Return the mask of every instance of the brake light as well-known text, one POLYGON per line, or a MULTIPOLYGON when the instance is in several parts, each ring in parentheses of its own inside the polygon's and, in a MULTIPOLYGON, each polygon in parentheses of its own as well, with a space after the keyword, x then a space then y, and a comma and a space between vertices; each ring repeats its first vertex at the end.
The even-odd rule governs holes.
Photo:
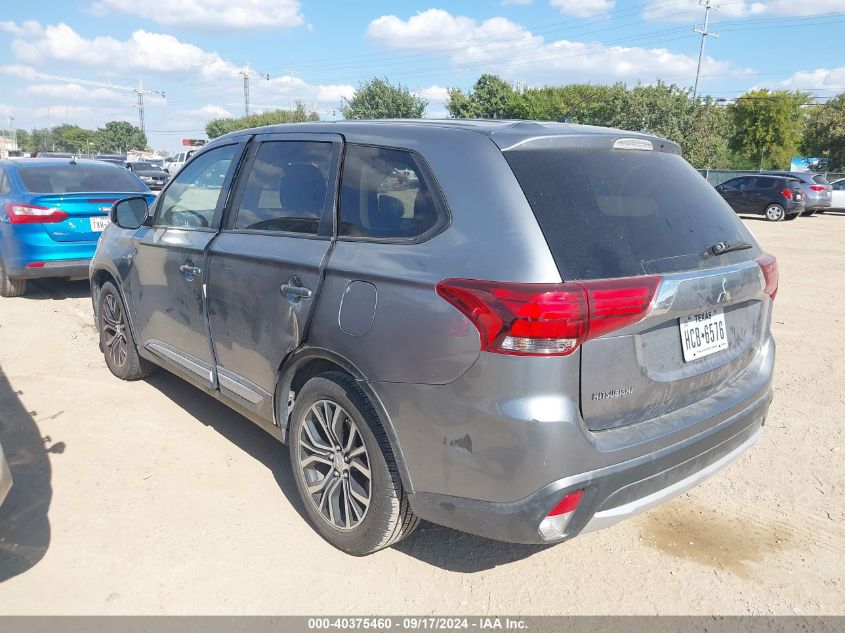
POLYGON ((779 277, 777 262, 776 258, 769 254, 765 254, 755 260, 761 268, 764 279, 764 292, 770 296, 774 300, 778 291, 779 277))
POLYGON ((549 541, 561 538, 565 533, 566 528, 572 515, 577 508, 581 501, 583 496, 583 489, 568 493, 547 515, 540 524, 539 531, 544 540, 549 541))
POLYGON ((792 194, 791 190, 787 189, 785 189, 781 191, 781 195, 787 199, 787 200, 791 200, 792 198, 792 194))
POLYGON ((825 191, 827 187, 820 185, 811 185, 809 188, 813 191, 825 191))
POLYGON ((586 341, 637 322, 647 314, 660 281, 659 275, 638 277, 551 284, 528 284, 459 279, 448 279, 436 285, 437 293, 468 317, 480 332, 481 350, 496 353, 522 355, 569 355, 586 341))
POLYGON ((59 209, 26 204, 12 203, 6 203, 4 206, 9 216, 10 222, 14 224, 35 223, 51 223, 60 222, 69 217, 67 213, 59 209))

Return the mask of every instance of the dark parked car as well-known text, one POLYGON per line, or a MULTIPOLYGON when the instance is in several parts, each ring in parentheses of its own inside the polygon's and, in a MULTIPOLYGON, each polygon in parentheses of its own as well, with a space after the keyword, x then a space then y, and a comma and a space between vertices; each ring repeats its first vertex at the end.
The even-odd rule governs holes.
POLYGON ((128 168, 134 173, 152 190, 161 190, 170 178, 170 174, 162 169, 154 163, 145 161, 136 161, 128 164, 128 168))
POLYGON ((160 365, 222 401, 289 445, 292 472, 308 518, 327 542, 359 556, 388 546, 411 533, 420 519, 511 542, 550 543, 611 525, 682 493, 737 458, 758 439, 770 404, 775 350, 769 327, 778 282, 775 258, 764 253, 727 204, 681 156, 679 145, 653 136, 593 127, 513 121, 348 121, 264 127, 215 138, 187 163, 149 208, 142 197, 117 202, 91 268, 93 306, 107 365, 119 379, 140 379, 160 365))
POLYGON ((817 212, 822 213, 832 206, 832 187, 823 174, 808 172, 766 172, 770 174, 788 177, 796 179, 800 184, 803 193, 806 208, 802 215, 811 216, 817 212))
POLYGON ((719 185, 715 188, 736 213, 763 215, 770 221, 795 220, 805 209, 804 196, 798 180, 787 177, 764 175, 736 177, 719 185))

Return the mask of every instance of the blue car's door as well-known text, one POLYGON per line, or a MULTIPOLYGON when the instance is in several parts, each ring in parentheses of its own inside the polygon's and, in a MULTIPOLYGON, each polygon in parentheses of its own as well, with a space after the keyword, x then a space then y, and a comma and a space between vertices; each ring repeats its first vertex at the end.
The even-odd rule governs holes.
POLYGON ((216 374, 208 336, 205 294, 205 251, 217 233, 230 186, 245 144, 245 140, 235 141, 206 150, 185 166, 164 191, 153 208, 151 226, 142 227, 134 236, 134 254, 126 285, 130 293, 137 337, 142 346, 208 386, 216 386, 216 374))

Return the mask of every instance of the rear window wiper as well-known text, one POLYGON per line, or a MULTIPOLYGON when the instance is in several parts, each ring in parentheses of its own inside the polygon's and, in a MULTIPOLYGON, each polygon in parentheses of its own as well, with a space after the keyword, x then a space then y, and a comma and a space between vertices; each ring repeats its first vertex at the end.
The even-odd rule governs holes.
POLYGON ((753 244, 743 241, 731 243, 726 241, 722 241, 715 244, 706 251, 705 256, 717 256, 736 251, 749 249, 753 248, 753 244))

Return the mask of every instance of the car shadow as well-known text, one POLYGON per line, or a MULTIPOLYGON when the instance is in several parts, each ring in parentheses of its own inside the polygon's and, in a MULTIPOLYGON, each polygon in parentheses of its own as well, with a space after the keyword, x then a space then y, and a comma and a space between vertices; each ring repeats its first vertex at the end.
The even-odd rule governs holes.
MULTIPOLYGON (((204 425, 210 427, 265 466, 273 475, 279 487, 291 505, 307 523, 307 518, 294 481, 286 448, 253 423, 204 392, 178 377, 162 370, 145 379, 148 383, 204 425)), ((505 543, 472 535, 429 523, 423 522, 414 533, 393 548, 397 551, 442 569, 466 573, 474 573, 526 558, 548 547, 505 543)))
POLYGON ((48 512, 52 497, 51 477, 52 471, 48 453, 61 454, 65 448, 64 442, 53 442, 49 436, 43 438, 35 420, 38 412, 26 410, 19 398, 20 392, 15 390, 0 366, 0 441, 12 474, 13 485, 0 509, 0 583, 31 569, 43 558, 51 542, 51 529, 48 512))
POLYGON ((30 280, 27 285, 27 292, 22 299, 41 300, 63 300, 73 298, 84 298, 90 296, 90 285, 88 280, 70 281, 62 279, 47 278, 30 280))

